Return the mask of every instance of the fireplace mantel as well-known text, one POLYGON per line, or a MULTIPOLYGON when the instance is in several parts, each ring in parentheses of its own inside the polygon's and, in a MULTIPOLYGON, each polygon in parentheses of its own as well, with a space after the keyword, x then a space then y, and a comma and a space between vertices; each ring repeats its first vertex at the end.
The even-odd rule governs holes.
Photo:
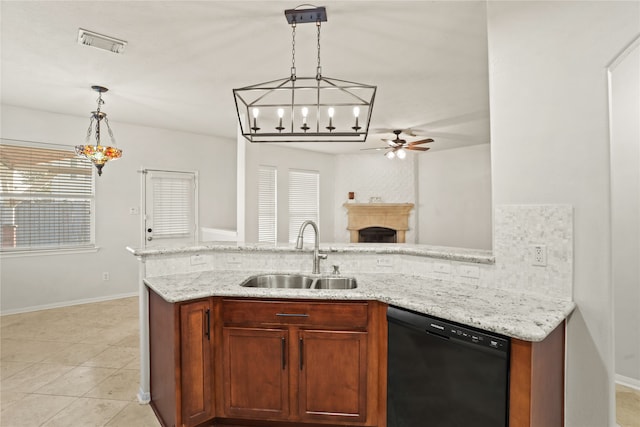
POLYGON ((344 205, 348 212, 348 224, 347 228, 350 232, 350 241, 353 243, 358 242, 359 230, 370 227, 382 227, 396 230, 397 243, 406 243, 405 234, 408 229, 408 220, 410 211, 414 208, 414 203, 345 203, 344 205))

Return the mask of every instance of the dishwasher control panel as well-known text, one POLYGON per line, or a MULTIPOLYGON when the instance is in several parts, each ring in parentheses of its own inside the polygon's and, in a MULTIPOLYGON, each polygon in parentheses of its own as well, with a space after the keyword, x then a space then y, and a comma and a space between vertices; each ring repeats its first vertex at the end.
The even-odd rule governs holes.
POLYGON ((484 332, 469 328, 464 327, 434 319, 429 319, 425 328, 426 332, 432 333, 449 338, 468 342, 491 348, 498 350, 502 350, 506 351, 508 348, 508 339, 492 335, 484 332))
POLYGON ((414 328, 442 338, 466 342, 472 344, 503 352, 509 352, 509 338, 470 327, 461 325, 453 322, 417 313, 404 309, 400 309, 393 307, 388 307, 388 318, 392 318, 414 328))

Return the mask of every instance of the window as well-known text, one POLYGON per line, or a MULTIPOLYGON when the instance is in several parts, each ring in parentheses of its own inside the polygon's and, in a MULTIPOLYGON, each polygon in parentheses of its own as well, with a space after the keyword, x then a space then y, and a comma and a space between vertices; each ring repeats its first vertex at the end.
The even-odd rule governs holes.
MULTIPOLYGON (((319 171, 289 170, 289 243, 295 243, 297 238, 298 232, 300 227, 305 220, 313 220, 319 227, 319 171)), ((305 243, 315 243, 315 236, 311 227, 308 227, 305 231, 304 238, 305 243)))
POLYGON ((146 246, 193 244, 196 240, 197 223, 196 219, 197 205, 197 174, 193 172, 161 171, 157 170, 145 170, 145 220, 146 246))
POLYGON ((272 166, 259 166, 258 214, 258 241, 268 243, 276 243, 277 239, 277 169, 272 166))
POLYGON ((3 252, 64 249, 94 246, 94 176, 92 164, 89 160, 76 157, 72 147, 31 142, 2 139, 0 143, 0 220, 2 229, 0 246, 3 252))

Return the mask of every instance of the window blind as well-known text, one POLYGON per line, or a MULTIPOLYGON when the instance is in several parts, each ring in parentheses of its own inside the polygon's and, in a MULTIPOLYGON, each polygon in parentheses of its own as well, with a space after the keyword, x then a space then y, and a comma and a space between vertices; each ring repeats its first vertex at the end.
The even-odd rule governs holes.
POLYGON ((60 249, 83 247, 94 246, 94 176, 91 162, 87 159, 76 157, 72 147, 49 144, 1 139, 0 144, 0 221, 2 229, 0 247, 3 252, 60 249))
POLYGON ((277 169, 272 166, 260 166, 258 175, 259 179, 258 200, 258 241, 268 243, 276 243, 277 239, 277 169))
MULTIPOLYGON (((313 220, 319 227, 319 171, 289 170, 289 243, 295 243, 297 238, 298 232, 300 227, 305 220, 313 220)), ((315 236, 311 227, 307 227, 304 234, 304 239, 305 243, 315 243, 315 236)))
POLYGON ((190 238, 195 235, 195 175, 191 173, 157 173, 150 172, 153 192, 152 201, 153 235, 154 239, 181 238, 190 238))

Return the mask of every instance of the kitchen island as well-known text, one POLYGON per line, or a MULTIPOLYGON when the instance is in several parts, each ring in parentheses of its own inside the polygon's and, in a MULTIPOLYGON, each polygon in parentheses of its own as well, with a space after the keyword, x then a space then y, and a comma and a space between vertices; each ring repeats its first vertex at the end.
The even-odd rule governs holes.
MULTIPOLYGON (((322 274, 329 275, 331 265, 339 265, 343 276, 355 277, 358 288, 337 290, 248 288, 240 286, 248 277, 263 273, 308 273, 311 263, 309 250, 297 251, 290 246, 241 246, 213 245, 187 248, 151 250, 129 250, 142 261, 141 284, 141 308, 148 309, 148 289, 156 302, 165 307, 165 317, 180 319, 180 310, 194 302, 201 304, 194 310, 196 323, 211 315, 215 321, 223 323, 220 312, 230 300, 275 302, 284 301, 335 303, 367 303, 374 322, 368 326, 378 328, 357 330, 349 333, 368 333, 376 338, 369 342, 371 363, 379 368, 371 374, 375 381, 365 388, 369 393, 373 392, 378 408, 372 408, 369 400, 369 415, 360 415, 347 424, 337 423, 331 425, 385 425, 383 412, 384 376, 381 368, 386 372, 385 343, 386 325, 381 329, 384 308, 389 304, 512 337, 510 426, 556 425, 554 420, 562 418, 564 322, 576 305, 569 299, 512 289, 504 283, 492 284, 496 269, 491 253, 484 251, 460 250, 412 245, 328 245, 320 248, 330 256, 323 264, 322 274)), ((174 418, 185 425, 194 425, 219 416, 222 423, 230 415, 221 403, 216 403, 203 415, 199 412, 192 422, 185 422, 184 413, 174 418)), ((216 367, 224 357, 215 346, 201 360, 217 360, 216 367)), ((223 346, 221 325, 212 324, 212 329, 216 346, 223 346)), ((222 371, 211 367, 212 383, 224 383, 222 371)), ((287 422, 307 422, 297 412, 287 422)), ((210 391, 212 403, 216 401, 215 387, 210 391)), ((143 367, 141 395, 144 389, 145 375, 143 367)), ((346 331, 348 325, 340 325, 338 331, 346 331)), ((180 341, 180 332, 173 339, 180 341)), ((146 346, 141 340, 143 354, 146 346)), ((220 387, 217 394, 225 394, 220 387)))
POLYGON ((287 289, 244 287, 240 286, 247 278, 256 275, 275 272, 271 271, 221 271, 217 270, 150 277, 144 280, 146 285, 168 302, 175 303, 213 296, 264 298, 339 300, 373 300, 404 308, 527 341, 540 342, 568 317, 575 307, 573 302, 501 289, 490 288, 416 276, 392 273, 360 273, 343 275, 357 279, 357 288, 333 290, 327 289, 287 289))

